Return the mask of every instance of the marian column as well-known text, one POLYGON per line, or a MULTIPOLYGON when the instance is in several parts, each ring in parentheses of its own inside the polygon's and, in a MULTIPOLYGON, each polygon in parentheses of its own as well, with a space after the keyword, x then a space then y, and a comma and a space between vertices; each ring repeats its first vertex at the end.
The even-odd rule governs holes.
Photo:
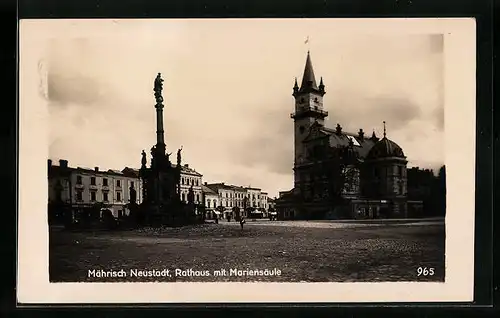
POLYGON ((165 156, 165 148, 166 148, 164 140, 163 116, 163 108, 164 108, 162 95, 163 83, 164 80, 161 77, 161 73, 158 73, 154 83, 154 88, 156 103, 155 107, 157 116, 157 136, 156 153, 165 156))

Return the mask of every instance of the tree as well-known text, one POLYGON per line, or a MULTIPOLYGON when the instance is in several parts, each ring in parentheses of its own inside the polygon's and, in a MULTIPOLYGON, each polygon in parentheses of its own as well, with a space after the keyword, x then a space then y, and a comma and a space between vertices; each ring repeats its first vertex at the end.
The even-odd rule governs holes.
POLYGON ((446 172, 445 165, 443 165, 439 170, 436 182, 436 191, 437 199, 436 197, 437 209, 437 215, 441 216, 445 216, 446 212, 446 172))

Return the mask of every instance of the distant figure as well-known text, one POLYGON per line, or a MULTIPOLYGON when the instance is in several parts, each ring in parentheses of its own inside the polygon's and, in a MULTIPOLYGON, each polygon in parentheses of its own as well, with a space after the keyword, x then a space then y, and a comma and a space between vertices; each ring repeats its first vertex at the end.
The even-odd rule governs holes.
POLYGON ((240 222, 241 229, 243 229, 243 227, 245 223, 246 222, 244 217, 241 217, 240 222))

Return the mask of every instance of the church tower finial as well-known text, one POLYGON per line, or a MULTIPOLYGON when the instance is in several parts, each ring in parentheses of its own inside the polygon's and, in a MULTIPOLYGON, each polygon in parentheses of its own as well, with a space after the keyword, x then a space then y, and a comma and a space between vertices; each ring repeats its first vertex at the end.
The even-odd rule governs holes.
POLYGON ((297 79, 295 76, 295 80, 293 90, 294 94, 295 94, 299 91, 298 82, 297 84, 297 79))
POLYGON ((312 65, 312 63, 309 51, 308 50, 306 62, 305 66, 301 85, 300 90, 303 90, 308 88, 317 89, 318 89, 312 65))
POLYGON ((385 139, 386 137, 386 123, 387 122, 383 121, 383 128, 384 130, 383 135, 385 139))

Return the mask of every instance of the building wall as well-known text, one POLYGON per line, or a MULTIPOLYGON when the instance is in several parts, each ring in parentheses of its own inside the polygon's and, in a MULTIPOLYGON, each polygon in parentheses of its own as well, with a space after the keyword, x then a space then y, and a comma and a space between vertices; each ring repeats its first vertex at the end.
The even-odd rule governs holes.
POLYGON ((202 180, 202 176, 198 174, 189 173, 181 170, 181 200, 186 203, 187 201, 189 190, 192 185, 194 194, 194 203, 199 204, 203 203, 202 180))
POLYGON ((249 207, 257 208, 261 207, 261 197, 260 199, 261 194, 261 190, 259 189, 251 188, 247 188, 247 195, 249 207))
POLYGON ((247 192, 245 188, 241 187, 235 187, 234 190, 234 198, 233 205, 241 209, 244 208, 244 201, 247 194, 247 192))
POLYGON ((219 203, 219 195, 215 194, 207 193, 205 193, 205 207, 210 208, 208 209, 213 209, 217 208, 220 204, 219 203))
POLYGON ((268 202, 268 197, 267 193, 261 192, 261 198, 260 207, 263 208, 267 211, 269 209, 268 202))
POLYGON ((106 172, 101 172, 77 169, 72 171, 71 178, 71 183, 74 188, 71 203, 76 205, 87 206, 99 202, 110 205, 109 209, 116 218, 121 214, 129 215, 129 210, 124 206, 130 202, 130 187, 133 186, 136 191, 137 204, 142 203, 142 186, 139 178, 135 178, 122 175, 117 175, 106 172))
POLYGON ((220 199, 220 205, 225 208, 228 209, 234 207, 234 197, 235 191, 231 189, 227 188, 219 188, 218 191, 220 199))

